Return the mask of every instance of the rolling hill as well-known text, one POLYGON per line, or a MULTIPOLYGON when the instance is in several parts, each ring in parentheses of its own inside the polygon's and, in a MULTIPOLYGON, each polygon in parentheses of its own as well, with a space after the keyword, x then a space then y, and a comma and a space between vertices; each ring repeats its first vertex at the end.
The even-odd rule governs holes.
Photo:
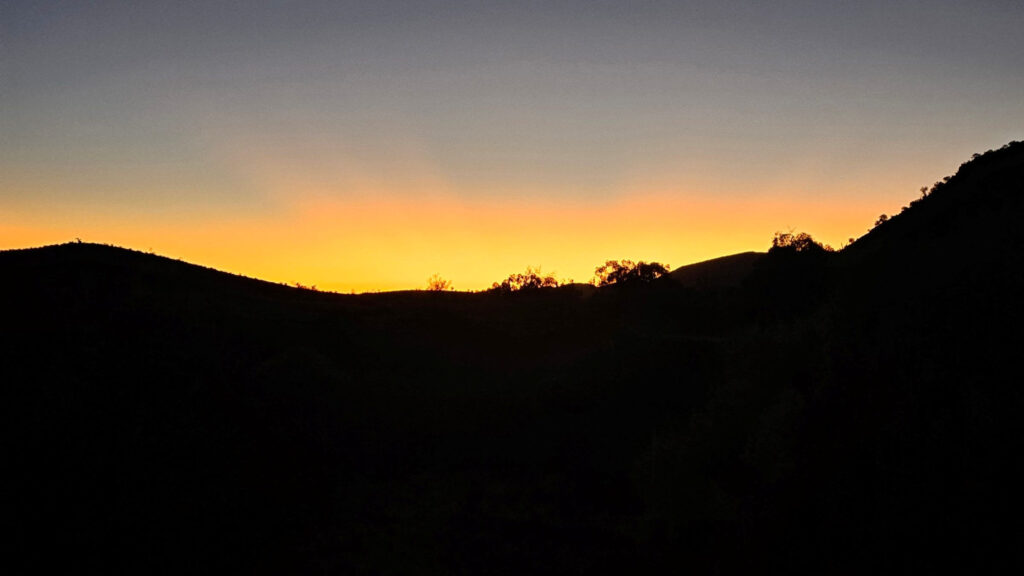
POLYGON ((718 288, 729 287, 739 287, 754 269, 755 265, 766 254, 759 252, 744 252, 679 267, 671 272, 672 279, 679 284, 690 287, 718 288))

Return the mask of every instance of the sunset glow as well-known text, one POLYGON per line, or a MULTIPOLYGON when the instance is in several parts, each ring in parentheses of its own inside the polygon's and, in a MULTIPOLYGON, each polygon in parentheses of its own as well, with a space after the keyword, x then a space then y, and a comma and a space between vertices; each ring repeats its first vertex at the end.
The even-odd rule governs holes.
POLYGON ((896 213, 926 187, 975 153, 1019 137, 1024 120, 1024 75, 1019 68, 1021 10, 942 3, 942 10, 874 5, 856 9, 808 5, 708 7, 695 3, 644 3, 624 12, 614 3, 575 3, 526 11, 494 2, 467 9, 444 2, 318 2, 253 9, 231 5, 40 8, 18 1, 3 9, 0 129, 0 250, 82 240, 147 251, 261 279, 349 292, 422 288, 436 272, 462 290, 479 290, 531 265, 563 278, 588 282, 596 266, 609 259, 657 260, 673 267, 742 251, 765 250, 776 231, 799 230, 837 248, 866 232, 880 213, 896 213), (955 50, 935 39, 954 26, 960 32, 955 50))
POLYGON ((462 202, 452 199, 347 202, 315 200, 289 207, 279 213, 222 219, 193 219, 186 227, 156 220, 98 216, 88 225, 75 224, 73 215, 38 223, 23 217, 24 226, 3 226, 0 241, 7 247, 39 245, 81 239, 127 246, 266 280, 307 285, 343 292, 422 288, 427 278, 435 272, 452 281, 458 290, 477 290, 529 266, 540 266, 564 280, 589 281, 595 267, 610 257, 655 260, 676 266, 743 251, 766 249, 774 232, 800 228, 838 247, 849 237, 862 234, 878 207, 872 204, 813 203, 776 196, 758 201, 690 199, 671 196, 633 196, 627 200, 598 203, 565 202, 462 202))

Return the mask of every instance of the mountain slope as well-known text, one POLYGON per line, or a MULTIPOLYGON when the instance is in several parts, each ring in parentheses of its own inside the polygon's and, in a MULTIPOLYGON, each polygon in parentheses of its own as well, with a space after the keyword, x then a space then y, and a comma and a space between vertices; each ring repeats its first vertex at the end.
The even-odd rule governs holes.
POLYGON ((755 252, 746 252, 717 258, 680 267, 671 272, 672 279, 681 284, 688 287, 722 288, 727 287, 739 287, 752 272, 756 263, 763 257, 765 253, 755 252))
POLYGON ((1007 528, 1024 509, 1019 486, 1024 479, 1024 430, 1019 415, 1024 406, 1024 394, 1016 382, 1018 348, 1024 337, 1024 276, 1021 272, 1024 259, 1024 143, 1013 143, 975 158, 928 194, 832 258, 833 289, 811 328, 789 335, 785 345, 817 340, 803 364, 817 367, 799 387, 804 416, 798 419, 802 437, 795 451, 806 465, 793 493, 816 494, 801 501, 844 519, 818 525, 834 536, 860 542, 864 550, 876 550, 876 569, 931 564, 968 572, 1016 571, 1022 560, 1012 552, 1023 540, 1021 531, 1007 528))

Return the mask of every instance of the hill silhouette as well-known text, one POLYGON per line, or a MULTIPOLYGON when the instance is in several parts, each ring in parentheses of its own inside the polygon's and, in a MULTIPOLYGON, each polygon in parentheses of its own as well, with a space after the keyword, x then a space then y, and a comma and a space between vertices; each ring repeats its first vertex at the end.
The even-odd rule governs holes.
POLYGON ((727 287, 739 287, 752 272, 756 263, 765 255, 760 252, 745 252, 721 257, 680 267, 671 272, 671 277, 679 284, 690 287, 722 288, 727 287))
POLYGON ((1021 328, 1024 143, 976 156, 929 193, 840 252, 782 247, 695 264, 643 286, 548 289, 513 294, 432 292, 336 295, 261 282, 121 248, 80 243, 0 253, 5 419, 8 487, 5 494, 14 572, 60 569, 132 572, 554 573, 791 571, 836 573, 946 570, 1005 573, 1019 569, 1024 397, 1015 378, 1021 328))

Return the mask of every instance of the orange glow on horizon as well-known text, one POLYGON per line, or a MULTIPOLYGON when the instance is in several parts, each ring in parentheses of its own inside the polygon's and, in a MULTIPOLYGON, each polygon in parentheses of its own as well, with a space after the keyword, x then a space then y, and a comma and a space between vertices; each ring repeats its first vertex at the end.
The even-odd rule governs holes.
POLYGON ((479 290, 529 266, 538 266, 562 280, 589 281, 595 267, 610 259, 654 260, 674 267, 744 251, 767 249, 774 232, 796 229, 838 248, 849 238, 862 235, 881 211, 875 203, 810 202, 805 198, 711 199, 649 194, 600 202, 566 201, 463 200, 439 196, 403 200, 363 198, 355 201, 334 200, 311 194, 274 214, 254 214, 230 218, 211 216, 176 223, 150 216, 90 218, 85 226, 71 215, 21 216, 16 225, 0 221, 0 248, 20 248, 71 241, 76 238, 142 250, 268 281, 314 285, 323 290, 364 292, 423 288, 434 272, 451 281, 457 290, 479 290))

